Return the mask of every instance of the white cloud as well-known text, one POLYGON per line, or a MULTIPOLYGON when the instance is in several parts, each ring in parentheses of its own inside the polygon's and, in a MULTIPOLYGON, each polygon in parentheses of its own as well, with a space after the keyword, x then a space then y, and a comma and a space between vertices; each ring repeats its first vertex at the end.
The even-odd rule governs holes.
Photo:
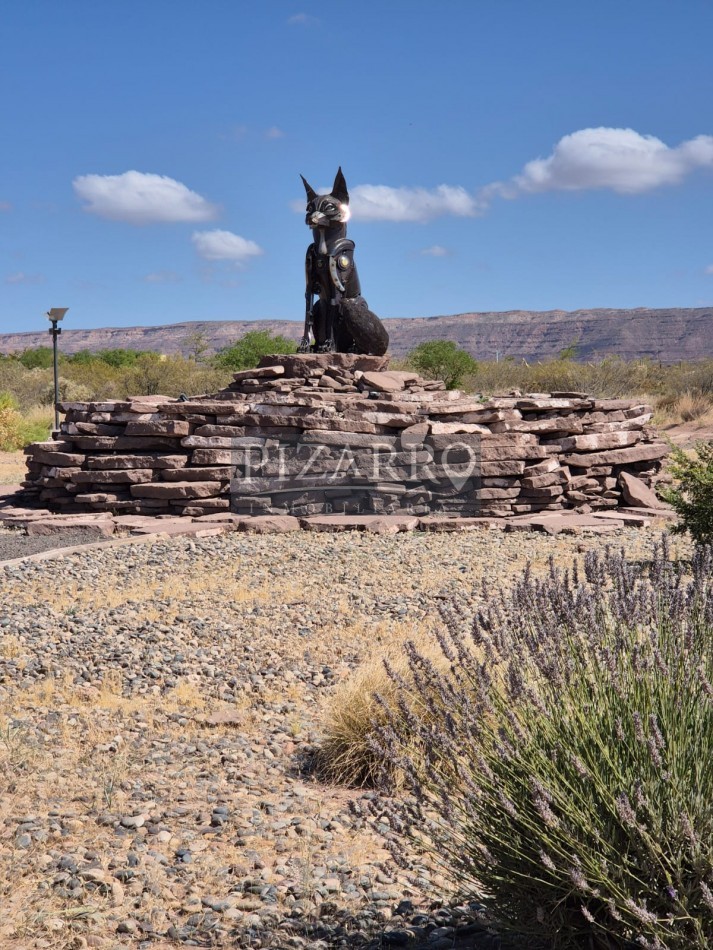
POLYGON ((265 137, 268 139, 274 140, 282 138, 285 136, 285 132, 276 126, 272 126, 265 131, 265 137))
POLYGON ((713 275, 713 264, 709 265, 705 268, 705 273, 709 275, 713 275))
POLYGON ((374 221, 379 220, 398 222, 408 221, 421 222, 445 215, 464 216, 476 216, 483 210, 477 199, 460 186, 440 185, 433 189, 404 187, 396 188, 384 185, 370 185, 366 184, 357 186, 350 190, 350 206, 353 219, 374 221))
POLYGON ((44 283, 46 279, 44 274, 30 274, 20 271, 18 271, 5 277, 5 284, 18 285, 22 284, 29 285, 35 285, 44 283))
POLYGON ((102 217, 141 225, 153 222, 209 221, 217 216, 218 208, 180 182, 169 177, 131 170, 119 175, 101 175, 91 174, 75 178, 73 184, 74 189, 79 198, 86 202, 84 210, 102 217))
POLYGON ((579 130, 560 139, 549 156, 529 161, 520 173, 508 182, 496 182, 482 190, 481 197, 486 202, 493 194, 512 199, 520 194, 553 190, 576 190, 609 189, 622 194, 640 193, 663 186, 679 184, 688 174, 699 168, 713 168, 713 136, 701 135, 672 148, 652 135, 642 135, 632 129, 599 127, 579 130))
POLYGON ((0 201, 0 213, 9 212, 13 210, 13 206, 11 202, 5 201, 0 201))
POLYGON ((192 240, 197 252, 203 259, 211 261, 230 261, 239 266, 245 264, 251 257, 258 256, 264 253, 262 248, 254 242, 226 230, 196 231, 192 236, 192 240))
POLYGON ((153 272, 145 275, 142 279, 144 282, 153 284, 172 283, 177 283, 181 281, 181 277, 176 272, 168 270, 163 271, 153 272))
POLYGON ((420 255, 440 258, 448 256, 450 253, 448 249, 440 245, 433 245, 420 251, 420 255))

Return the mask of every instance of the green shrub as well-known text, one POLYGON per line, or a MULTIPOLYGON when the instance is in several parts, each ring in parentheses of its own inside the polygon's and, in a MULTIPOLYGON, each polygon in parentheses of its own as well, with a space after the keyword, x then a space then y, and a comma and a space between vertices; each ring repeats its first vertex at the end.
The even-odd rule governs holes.
POLYGON ((466 375, 474 373, 478 365, 471 355, 458 347, 454 341, 437 340, 421 343, 406 356, 406 363, 418 372, 429 378, 442 379, 448 389, 458 388, 466 375))
POLYGON ((114 348, 116 349, 106 349, 98 351, 94 354, 95 359, 115 368, 121 368, 134 366, 140 358, 147 356, 152 356, 158 358, 159 354, 149 351, 142 351, 130 349, 114 348))
POLYGON ((20 363, 27 369, 47 369, 53 365, 53 347, 39 346, 41 347, 28 348, 21 352, 17 358, 20 363))
POLYGON ((549 948, 621 948, 632 946, 663 950, 711 950, 713 930, 713 548, 698 548, 691 566, 690 581, 670 558, 664 539, 650 563, 627 563, 622 556, 587 554, 583 567, 535 580, 528 570, 510 594, 483 594, 483 600, 445 605, 442 649, 451 666, 445 673, 411 647, 408 688, 425 699, 427 715, 404 705, 379 732, 379 752, 406 773, 414 795, 408 799, 380 798, 370 805, 410 842, 394 845, 404 861, 412 860, 413 841, 429 849, 463 894, 485 902, 504 929, 530 935, 549 948), (409 753, 412 747, 429 749, 425 762, 409 753))
POLYGON ((250 331, 234 343, 219 350, 213 359, 214 366, 237 371, 256 367, 264 356, 275 354, 287 354, 296 352, 297 347, 295 342, 280 335, 273 335, 266 331, 250 331))
POLYGON ((672 451, 669 471, 680 483, 673 487, 662 487, 659 491, 662 498, 671 504, 680 517, 680 521, 672 526, 672 532, 679 533, 688 531, 696 542, 707 543, 713 541, 713 442, 700 441, 696 445, 694 458, 677 448, 672 451))
POLYGON ((21 443, 20 431, 21 417, 18 411, 16 402, 11 395, 5 392, 0 392, 0 451, 13 451, 20 447, 21 443))
POLYGON ((21 420, 19 428, 20 448, 23 448, 31 443, 48 439, 54 423, 54 410, 46 406, 42 405, 29 408, 21 412, 21 420))
POLYGON ((53 413, 45 407, 34 407, 24 414, 19 411, 17 401, 8 393, 0 392, 0 451, 16 451, 33 442, 45 440, 48 436, 53 423, 53 413))

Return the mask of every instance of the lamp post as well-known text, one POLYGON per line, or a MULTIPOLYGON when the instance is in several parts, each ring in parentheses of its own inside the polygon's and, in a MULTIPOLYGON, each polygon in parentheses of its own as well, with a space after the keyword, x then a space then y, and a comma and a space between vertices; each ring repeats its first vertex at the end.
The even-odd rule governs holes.
POLYGON ((51 322, 52 326, 49 332, 52 336, 53 340, 53 358, 54 380, 54 401, 55 431, 59 430, 59 412, 58 408, 59 398, 58 354, 58 349, 57 338, 61 331, 58 324, 63 318, 69 308, 52 308, 46 314, 47 319, 51 322))

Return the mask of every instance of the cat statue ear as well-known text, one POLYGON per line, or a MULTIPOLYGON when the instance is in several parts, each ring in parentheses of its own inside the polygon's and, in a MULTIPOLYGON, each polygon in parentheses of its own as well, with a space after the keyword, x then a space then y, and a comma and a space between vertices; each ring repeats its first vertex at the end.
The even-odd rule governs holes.
POLYGON ((317 194, 302 175, 300 175, 305 188, 306 194, 309 201, 312 201, 317 198, 317 194))
POLYGON ((349 203, 349 196, 345 179, 341 169, 340 166, 336 175, 331 193, 341 204, 348 205, 349 203))

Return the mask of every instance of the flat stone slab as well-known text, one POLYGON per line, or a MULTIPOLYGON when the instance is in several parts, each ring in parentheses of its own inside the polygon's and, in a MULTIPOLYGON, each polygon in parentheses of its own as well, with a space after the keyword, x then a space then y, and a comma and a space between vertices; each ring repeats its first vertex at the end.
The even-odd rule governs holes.
POLYGON ((0 512, 0 521, 11 523, 19 521, 25 521, 36 520, 48 517, 56 517, 56 514, 44 509, 30 509, 10 507, 5 507, 0 512))
POLYGON ((674 521, 678 519, 677 513, 671 508, 657 508, 653 509, 645 508, 641 508, 630 506, 623 506, 616 509, 617 512, 639 515, 650 519, 661 519, 674 521))
POLYGON ((552 535, 563 533, 579 534, 585 531, 597 534, 613 533, 623 527, 623 522, 611 523, 605 522, 593 515, 582 515, 574 513, 563 512, 559 513, 517 516, 505 521, 505 531, 527 531, 532 530, 539 531, 552 535))
POLYGON ((652 523, 652 519, 644 515, 636 515, 622 512, 617 509, 609 511, 596 512, 591 515, 595 518, 604 521, 616 521, 622 524, 637 527, 643 527, 652 523))
POLYGON ((96 537, 111 537, 115 531, 115 525, 112 519, 97 519, 91 518, 81 519, 77 516, 65 517, 57 517, 30 521, 25 526, 28 536, 43 536, 57 534, 68 531, 85 533, 89 536, 96 537))
POLYGON ((413 531, 418 527, 419 518, 415 516, 391 515, 336 515, 315 515, 299 519, 301 527, 308 531, 331 532, 347 531, 351 530, 382 534, 394 534, 406 531, 413 531))
POLYGON ((222 534, 232 529, 232 525, 223 523, 213 524, 200 524, 188 518, 180 518, 175 520, 160 521, 151 526, 133 528, 131 534, 139 536, 153 534, 159 534, 173 536, 207 537, 222 534))
POLYGON ((198 481, 184 482, 171 482, 131 485, 131 494, 135 499, 144 498, 174 500, 210 497, 220 494, 221 486, 221 481, 202 482, 198 481))
POLYGON ((239 531, 260 534, 269 534, 286 533, 300 530, 302 526, 300 520, 296 517, 285 515, 259 515, 257 516, 239 517, 235 524, 235 528, 239 531))
POLYGON ((460 532, 478 530, 504 529, 508 520, 501 517, 451 517, 434 515, 419 517, 418 522, 418 529, 433 533, 460 532))
MULTIPOLYGON (((154 537, 209 537, 233 531, 260 534, 277 534, 297 531, 338 532, 353 530, 387 535, 416 530, 434 533, 458 532, 480 530, 539 531, 554 536, 560 533, 605 535, 619 531, 624 527, 639 528, 654 525, 660 517, 675 519, 675 512, 664 510, 622 508, 585 514, 565 510, 511 516, 493 515, 462 517, 440 514, 423 516, 370 514, 366 515, 314 515, 300 518, 289 515, 269 514, 247 516, 228 511, 198 515, 171 513, 112 515, 108 512, 53 514, 43 509, 14 508, 6 506, 2 512, 2 522, 9 527, 25 529, 30 536, 58 536, 58 547, 49 549, 59 555, 99 545, 112 544, 117 534, 144 539, 154 537), (59 539, 65 532, 79 532, 87 537, 87 543, 63 548, 59 539)), ((44 551, 43 558, 51 555, 44 551)))
POLYGON ((192 516, 193 520, 200 523, 229 523, 236 524, 245 519, 245 515, 239 515, 229 511, 219 511, 208 514, 198 515, 192 516))
POLYGON ((285 369, 284 365, 276 365, 271 363, 268 365, 261 365, 260 368, 256 368, 240 371, 233 374, 233 379, 237 382, 250 379, 272 379, 280 377, 285 374, 285 369))
POLYGON ((389 360, 387 356, 372 356, 357 354, 331 353, 325 353, 313 354, 270 355, 262 358, 258 368, 280 366, 284 367, 284 375, 290 377, 307 377, 316 369, 326 369, 331 366, 352 371, 360 370, 364 372, 380 372, 388 367, 389 360))

